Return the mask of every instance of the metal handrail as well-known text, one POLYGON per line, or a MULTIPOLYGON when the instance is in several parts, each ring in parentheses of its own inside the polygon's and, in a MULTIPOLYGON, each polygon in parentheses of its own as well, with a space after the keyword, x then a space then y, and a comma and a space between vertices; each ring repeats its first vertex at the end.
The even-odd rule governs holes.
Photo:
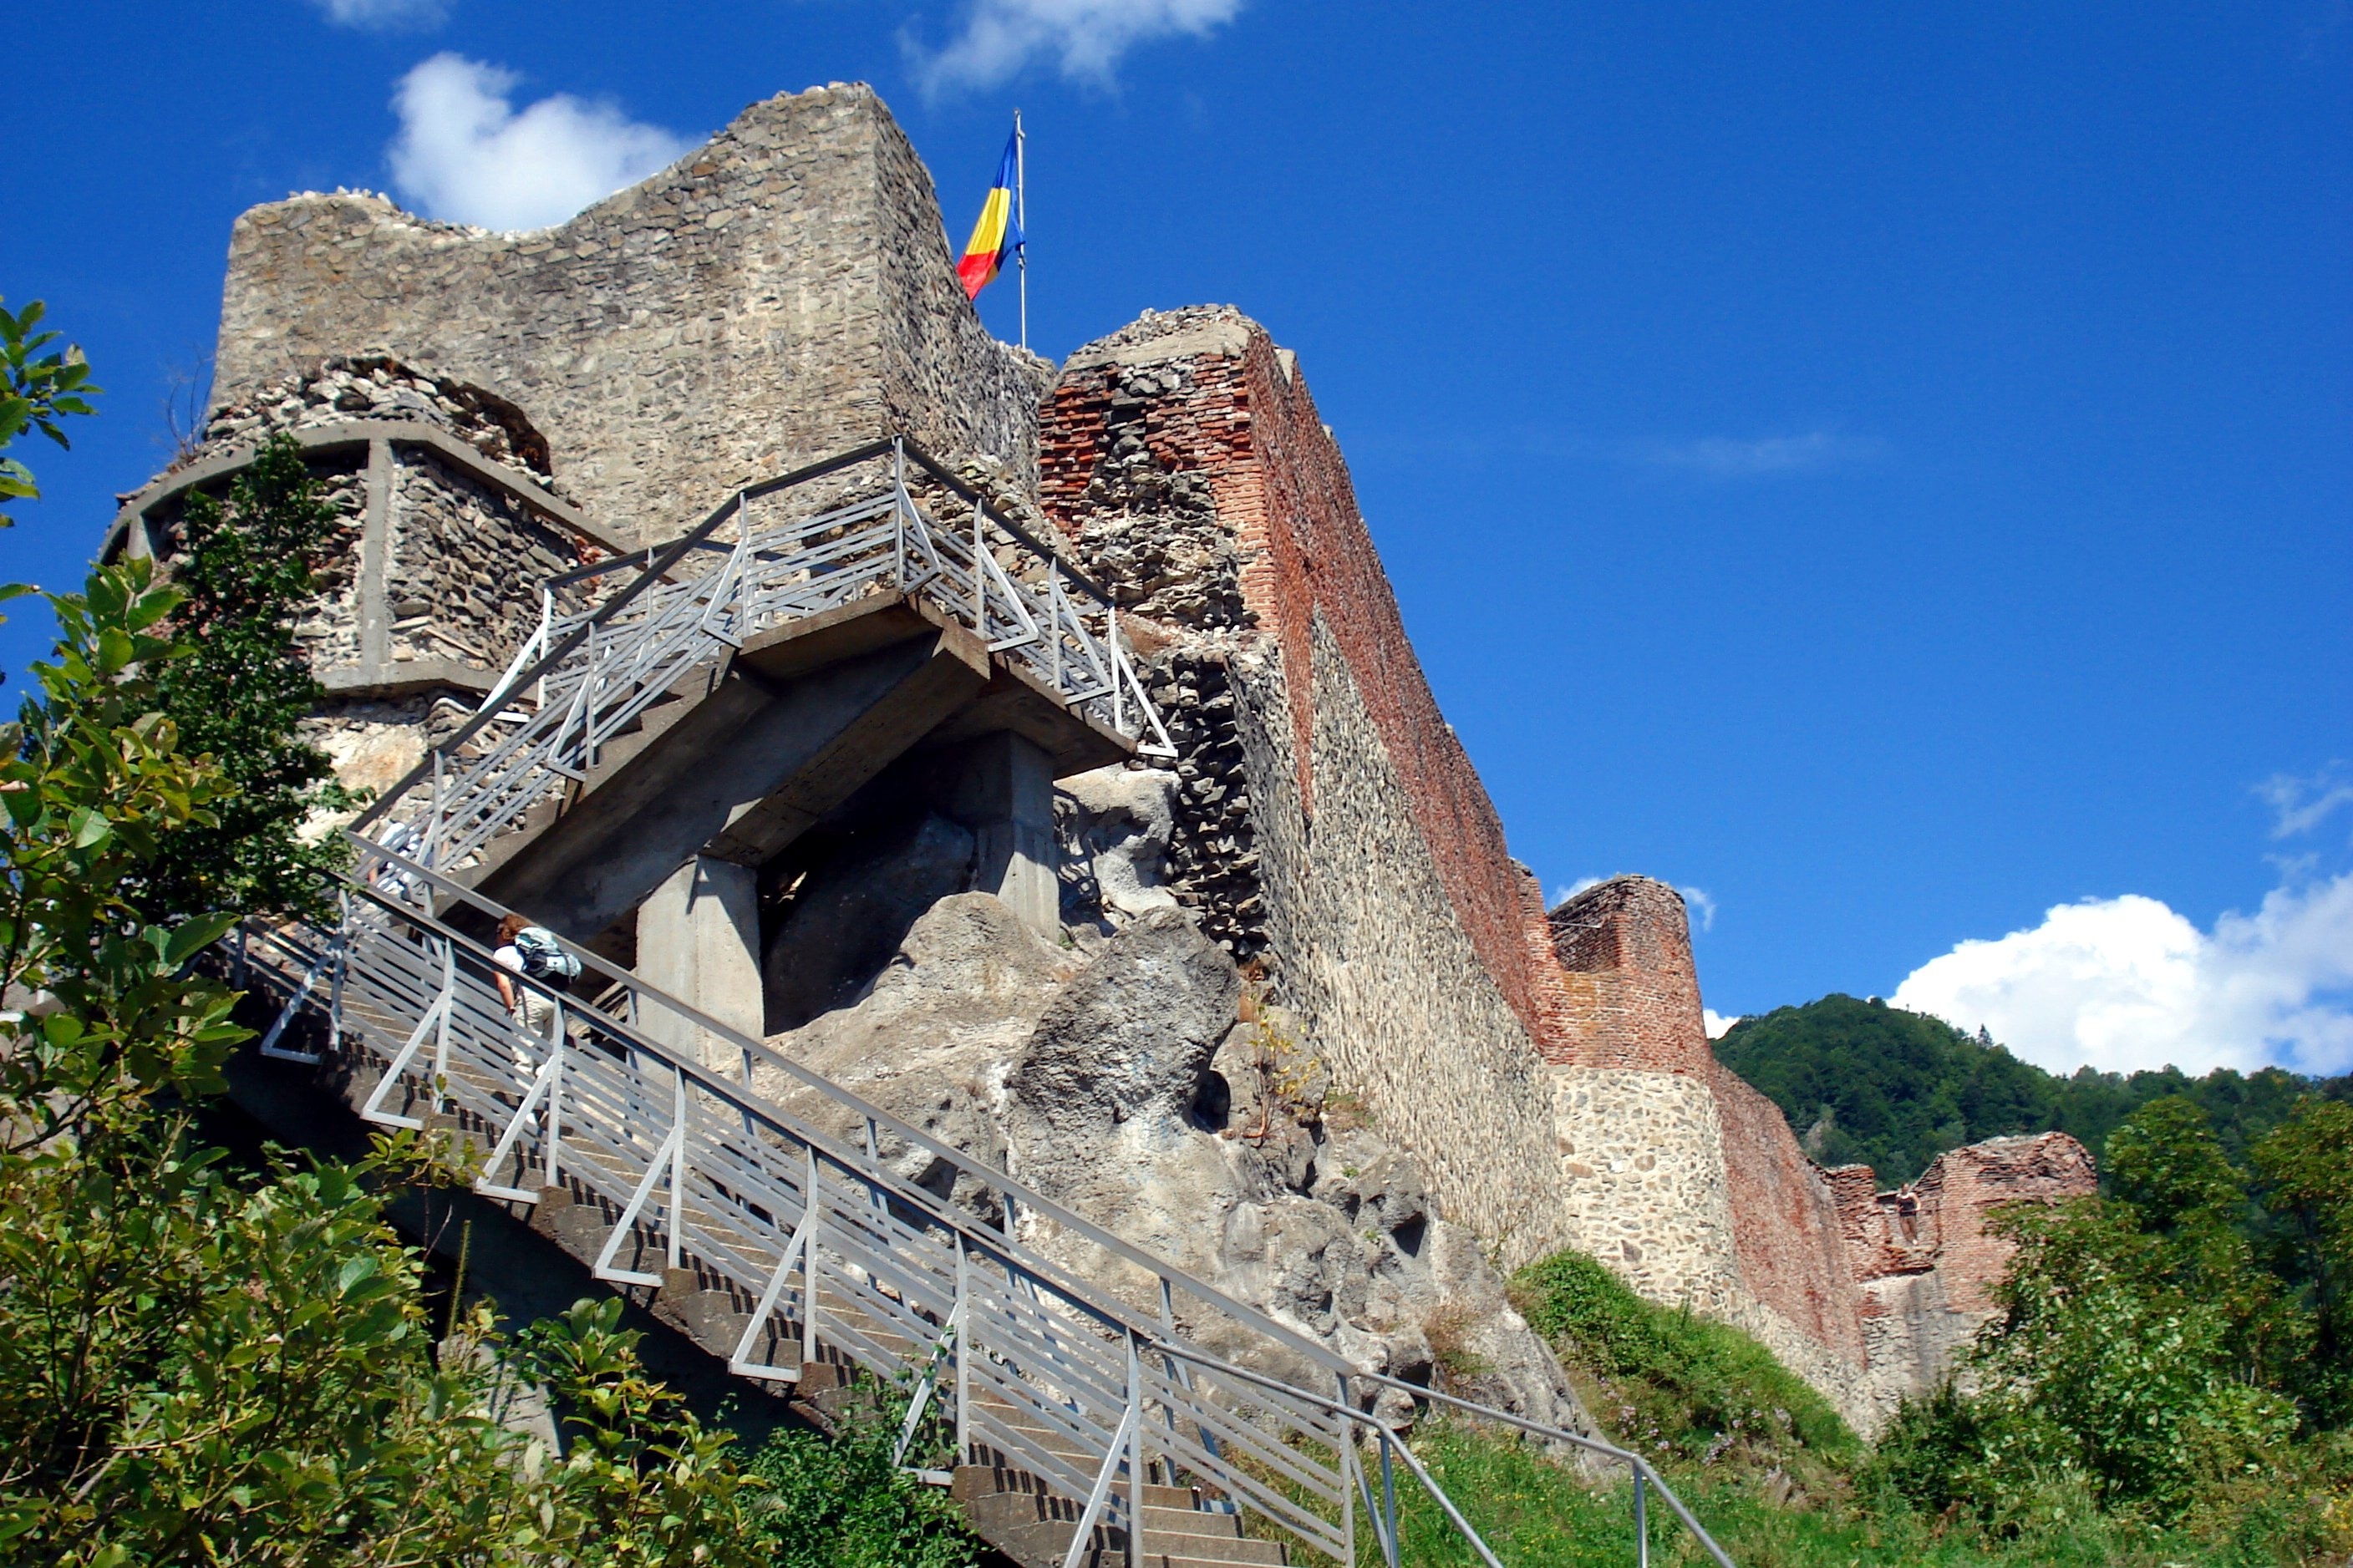
POLYGON ((582 574, 578 570, 543 588, 540 626, 497 682, 496 698, 427 755, 354 824, 371 829, 396 810, 419 835, 423 858, 448 870, 464 867, 539 802, 596 767, 602 744, 629 727, 691 670, 723 658, 760 628, 849 605, 881 590, 923 598, 1048 688, 1055 700, 1109 724, 1147 753, 1172 757, 1176 751, 1119 635, 1116 609, 1106 603, 1101 635, 1081 618, 1068 587, 1101 594, 1054 555, 976 499, 969 532, 938 522, 908 489, 910 465, 946 487, 956 483, 921 452, 897 441, 873 444, 736 494, 693 531, 659 551, 622 593, 585 613, 557 618, 553 595, 582 574), (891 468, 856 500, 772 522, 754 517, 754 500, 889 456, 891 468), (724 558, 697 577, 675 581, 671 568, 692 549, 722 550, 724 558), (1037 582, 1022 582, 1008 570, 986 525, 994 520, 1037 582), (500 738, 482 734, 494 718, 512 723, 500 738), (734 542, 721 546, 712 536, 733 521, 734 542), (528 686, 538 697, 528 709, 514 700, 528 686))
POLYGON ((1357 1408, 1350 1391, 1381 1386, 1629 1465, 1640 1493, 1653 1487, 1723 1568, 1729 1561, 1646 1462, 1624 1449, 1357 1368, 1324 1346, 1133 1245, 576 944, 565 942, 632 1017, 522 976, 509 980, 552 999, 559 1011, 543 1059, 528 1074, 502 1061, 514 1032, 489 998, 490 952, 431 910, 438 896, 499 918, 508 910, 417 862, 364 841, 338 929, 248 927, 246 957, 288 994, 278 1036, 331 960, 337 978, 328 1005, 339 1036, 347 1005, 375 1006, 409 1031, 363 1114, 412 1125, 383 1102, 412 1078, 501 1128, 482 1190, 512 1201, 533 1201, 534 1190, 504 1181, 506 1163, 537 1161, 550 1182, 590 1165, 621 1217, 598 1260, 598 1273, 621 1283, 659 1281, 615 1261, 619 1247, 660 1216, 669 1267, 697 1256, 762 1303, 731 1366, 744 1374, 789 1382, 798 1373, 748 1359, 797 1266, 806 1362, 820 1341, 885 1373, 916 1364, 954 1366, 960 1454, 985 1441, 1139 1536, 1134 1488, 1149 1448, 1322 1550, 1353 1563, 1357 1491, 1388 1563, 1398 1560, 1390 1458, 1402 1462, 1493 1568, 1502 1566, 1394 1427, 1357 1408), (1188 1342, 1169 1303, 1176 1293, 1334 1376, 1330 1394, 1239 1366, 1188 1342), (1025 1212, 1146 1272, 1163 1300, 1159 1321, 1022 1242, 1009 1218, 1025 1212), (998 1194, 1009 1221, 1003 1230, 898 1175, 877 1152, 884 1131, 998 1194), (776 1268, 744 1253, 744 1210, 697 1215, 683 1198, 655 1205, 654 1193, 687 1191, 691 1162, 726 1162, 729 1200, 764 1205, 776 1268), (850 1114, 867 1136, 860 1150, 777 1105, 754 1086, 754 1068, 773 1070, 850 1114), (647 1033, 648 1001, 698 1031, 735 1063, 731 1074, 647 1033), (1146 1393, 1134 1370, 1119 1376, 1108 1349, 1123 1341, 1168 1366, 1146 1393), (1236 1443, 1338 1520, 1305 1509, 1235 1463, 1236 1443), (1381 1447, 1386 1508, 1377 1508, 1349 1430, 1381 1447), (1026 1431, 1015 1415, 1102 1459, 1092 1478, 1026 1431), (995 1304, 968 1279, 975 1258, 1003 1274, 995 1304), (821 1307, 828 1291, 855 1289, 856 1323, 821 1307), (1330 1464, 1279 1439, 1283 1429, 1336 1454, 1330 1464), (954 1238, 954 1301, 942 1292, 944 1237, 954 1238), (820 1246, 842 1255, 831 1279, 807 1259, 820 1246), (817 1200, 826 1170, 851 1202, 817 1200), (1124 1501, 1107 1485, 1124 1467, 1132 1485, 1124 1501), (1259 1391, 1255 1410, 1237 1406, 1238 1384, 1259 1391), (558 1151, 568 1137, 587 1152, 565 1164, 558 1151), (602 1040, 604 1050, 569 1044, 569 1030, 602 1040), (1168 1428, 1147 1429, 1146 1405, 1168 1428), (805 1218, 790 1226, 797 1191, 805 1218))
MULTIPOLYGON (((745 502, 807 484, 887 455, 917 468, 1036 555, 1056 563, 1056 581, 1065 582, 1107 609, 1116 609, 1109 593, 1064 562, 1059 552, 1042 543, 911 440, 892 436, 870 442, 837 455, 735 489, 694 528, 669 542, 619 557, 581 565, 551 576, 541 586, 551 590, 627 569, 630 561, 642 557, 646 563, 626 588, 575 622, 528 668, 510 670, 502 683, 509 691, 520 690, 555 675, 597 630, 618 617, 655 584, 672 581, 677 565, 743 511, 745 502)), ((352 826, 363 830, 382 817, 416 786, 432 778, 435 758, 452 758, 491 721, 495 711, 487 704, 366 808, 352 826)))
POLYGON ((1358 1408, 1352 1391, 1388 1388, 1628 1464, 1634 1477, 1639 1563, 1648 1562, 1643 1494, 1653 1486, 1725 1568, 1728 1561, 1639 1455, 1378 1374, 1128 1242, 576 943, 563 944, 604 986, 592 1003, 522 976, 508 980, 554 1003, 547 1036, 525 1039, 493 998, 490 953, 448 917, 501 919, 512 912, 448 875, 562 779, 586 778, 599 748, 685 671, 763 623, 861 595, 878 582, 931 597, 992 647, 1028 660, 1074 709, 1107 701, 1114 729, 1168 741, 1123 644, 1109 597, 904 440, 882 440, 739 490, 688 535, 646 551, 644 567, 621 593, 588 612, 557 617, 554 594, 617 563, 565 573, 543 587, 540 626, 477 713, 348 830, 361 858, 341 895, 338 926, 244 927, 240 957, 286 996, 267 1054, 316 1059, 277 1044, 301 1008, 324 1005, 334 1050, 353 1008, 377 1020, 360 1033, 385 1068, 361 1115, 395 1125, 421 1126, 393 1098, 458 1106, 496 1132, 480 1191, 525 1204, 565 1178, 590 1188, 617 1214, 592 1271, 620 1285, 660 1285, 621 1251, 657 1245, 670 1270, 693 1258, 759 1303, 729 1364, 739 1375, 791 1383, 821 1345, 882 1373, 953 1365, 958 1454, 983 1442, 1071 1498, 1087 1500, 1068 1562, 1076 1563, 1094 1523, 1125 1519, 1132 1561, 1140 1551, 1143 1477, 1156 1456, 1353 1566, 1358 1491, 1390 1568, 1398 1555, 1392 1468, 1400 1460, 1491 1566, 1493 1554, 1392 1426, 1358 1408), (1023 1223, 1043 1224, 1138 1270, 1156 1287, 1158 1319, 1021 1240, 1023 1223), (753 500, 889 456, 890 484, 808 515, 754 527, 753 500), (880 1154, 885 1133, 997 1198, 1001 1228, 902 1177, 880 1154), (1188 1332, 1213 1319, 1332 1383, 1327 1393, 1239 1367, 1194 1345, 1188 1332), (909 491, 909 465, 973 507, 969 531, 939 524, 909 491), (773 1102, 779 1081, 864 1130, 862 1150, 773 1102), (992 522, 1043 571, 1042 589, 1008 574, 987 531, 992 522), (771 1366, 754 1356, 761 1336, 798 1321, 799 1361, 771 1366), (1355 1433, 1379 1447, 1385 1506, 1376 1507, 1355 1433), (1078 618, 1070 593, 1093 597, 1109 617, 1100 641, 1078 618), (649 1032, 648 1017, 670 1018, 702 1044, 681 1049, 649 1032), (513 731, 461 758, 491 722, 504 716, 513 731), (695 550, 719 557, 697 576, 675 574, 695 550), (406 800, 409 820, 389 832, 386 813, 406 800), (421 827, 413 796, 429 780, 421 827))

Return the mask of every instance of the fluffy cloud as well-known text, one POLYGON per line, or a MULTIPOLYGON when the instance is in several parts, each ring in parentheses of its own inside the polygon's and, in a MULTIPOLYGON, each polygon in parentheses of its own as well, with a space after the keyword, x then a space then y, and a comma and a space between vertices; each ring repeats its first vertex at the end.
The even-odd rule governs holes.
POLYGON ((1704 1031, 1708 1038, 1712 1040, 1722 1038, 1733 1026, 1741 1021, 1741 1016, 1725 1016, 1709 1008, 1703 1008, 1704 1031))
POLYGON ((1707 437, 1691 440, 1651 442, 1629 449, 1630 458, 1645 466, 1685 469, 1718 479, 1749 478, 1820 469, 1873 460, 1885 455, 1885 444, 1874 438, 1848 437, 1820 429, 1799 435, 1755 438, 1707 437))
POLYGON ((449 9, 449 0, 313 0, 319 8, 333 24, 372 31, 391 31, 431 28, 445 21, 449 9))
POLYGON ((921 86, 930 96, 961 89, 987 89, 1006 83, 1036 58, 1051 58, 1066 79, 1108 87, 1123 57, 1137 45, 1173 36, 1205 37, 1237 15, 1241 0, 973 0, 960 34, 934 54, 910 37, 902 39, 921 86))
POLYGON ((2054 1072, 2070 1072, 2082 1066, 2119 1072, 2172 1065, 2195 1075, 2224 1065, 2244 1070, 2274 1063, 2308 1073, 2340 1073, 2353 1068, 2353 873, 2274 889, 2253 914, 2227 913, 2206 933, 2159 900, 2136 895, 2057 906, 2037 926, 1991 941, 1968 941, 1915 971, 1890 998, 1894 1005, 1937 1015, 1969 1031, 1983 1026, 2018 1055, 2054 1072))
POLYGON ((401 195, 430 216, 510 231, 558 224, 601 198, 673 163, 693 144, 665 129, 629 121, 616 108, 558 93, 516 111, 509 97, 519 79, 512 71, 444 52, 419 64, 402 79, 393 103, 401 127, 388 152, 393 180, 401 195))

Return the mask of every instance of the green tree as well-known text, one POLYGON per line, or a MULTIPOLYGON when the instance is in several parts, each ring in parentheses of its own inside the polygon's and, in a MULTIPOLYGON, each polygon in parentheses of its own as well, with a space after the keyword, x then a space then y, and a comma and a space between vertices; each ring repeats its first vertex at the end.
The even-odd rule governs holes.
MULTIPOLYGON (((93 413, 86 398, 103 390, 88 382, 89 368, 77 346, 43 353, 58 334, 36 331, 45 313, 44 302, 36 300, 12 314, 0 300, 0 452, 29 429, 37 430, 65 449, 70 444, 58 421, 66 417, 93 413)), ((0 458, 0 502, 39 498, 32 473, 19 461, 0 458)), ((0 527, 13 526, 15 519, 0 510, 0 527)))
POLYGON ((195 1109, 220 1088, 225 1056, 246 1034, 228 1016, 236 998, 190 962, 230 923, 225 913, 162 921, 152 913, 153 867, 180 834, 214 827, 237 788, 209 755, 190 755, 161 707, 164 673, 186 653, 162 635, 181 600, 139 561, 97 571, 82 595, 48 596, 62 635, 17 722, 0 732, 1 959, 9 1010, 0 1015, 0 1542, 13 1558, 97 1563, 737 1563, 754 1561, 742 1478, 726 1447, 643 1376, 606 1309, 576 1312, 510 1352, 480 1310, 440 1342, 427 1321, 418 1257, 385 1222, 383 1186, 466 1177, 412 1138, 384 1143, 356 1165, 273 1159, 259 1174, 239 1173, 199 1136, 195 1109), (566 1406, 574 1445, 561 1462, 491 1416, 516 1376, 549 1376, 566 1406))
POLYGON ((2263 1203, 2289 1226, 2285 1274, 2304 1293, 2313 1318, 2312 1374, 2303 1388, 2309 1411, 2321 1425, 2341 1425, 2353 1411, 2353 1105, 2307 1097, 2290 1118, 2255 1147, 2252 1157, 2263 1184, 2263 1203))
POLYGON ((185 654, 164 666, 157 678, 156 697, 190 750, 210 753, 235 791, 216 805, 216 819, 174 834, 149 870, 144 901, 153 911, 314 910, 331 872, 345 862, 340 838, 301 831, 315 814, 351 805, 325 755, 306 739, 301 727, 324 694, 293 629, 318 592, 314 571, 335 520, 292 438, 272 437, 232 482, 227 500, 201 491, 189 496, 170 575, 182 598, 170 631, 185 654))
POLYGON ((2018 1522, 2084 1492, 2106 1507, 2141 1510, 2162 1521, 2175 1520, 2220 1486, 2268 1473, 2296 1426, 2294 1404, 2264 1382, 2295 1328, 2232 1222, 2246 1193, 2199 1108, 2179 1098, 2156 1100, 2122 1124, 2107 1143, 2118 1195, 2052 1205, 2014 1205, 1996 1215, 1992 1227, 2019 1248, 1995 1296, 1999 1310, 1965 1360, 1966 1382, 1980 1391, 1968 1399, 1951 1390, 1906 1408, 1882 1446, 1882 1464, 1898 1489, 1932 1510, 1964 1503, 1996 1521, 2018 1522))

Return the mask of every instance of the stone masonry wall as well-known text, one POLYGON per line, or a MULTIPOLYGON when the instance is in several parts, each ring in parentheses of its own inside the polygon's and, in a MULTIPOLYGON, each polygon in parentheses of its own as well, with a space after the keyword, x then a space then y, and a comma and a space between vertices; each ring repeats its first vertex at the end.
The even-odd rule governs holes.
POLYGON ((1683 900, 1671 886, 1630 876, 1587 888, 1552 911, 1547 923, 1567 983, 1566 1057, 1556 1068, 1556 1132, 1569 1179, 1578 1246, 1604 1259, 1646 1298, 1683 1303, 1749 1331, 1862 1427, 1876 1425, 1866 1390, 1864 1345, 1837 1205, 1820 1173, 1804 1155, 1777 1106, 1715 1063, 1707 1041, 1683 900))
POLYGON ((1413 1149, 1428 1166, 1443 1214, 1484 1234, 1508 1269, 1570 1243, 1569 1211, 1550 1146, 1549 1089, 1532 1043, 1447 903, 1438 867, 1418 828, 1411 793, 1390 763, 1335 636, 1319 616, 1309 627, 1314 721, 1304 770, 1293 751, 1285 662, 1262 652, 1241 657, 1233 669, 1266 900, 1268 935, 1285 999, 1305 1022, 1307 1039, 1340 1088, 1361 1096, 1383 1134, 1413 1149), (1296 783, 1303 770, 1314 779, 1317 806, 1311 816, 1296 783))
POLYGON ((989 452, 1030 478, 1037 407, 1050 367, 990 338, 955 282, 934 188, 903 134, 870 87, 837 85, 758 102, 680 163, 550 229, 509 235, 419 219, 373 195, 301 195, 248 210, 232 231, 216 372, 220 395, 233 404, 270 380, 330 354, 379 353, 436 366, 524 407, 547 435, 557 475, 607 528, 641 542, 667 538, 702 516, 733 487, 902 428, 946 461, 989 452))
POLYGON ((1510 858, 1499 818, 1465 752, 1437 710, 1362 518, 1337 445, 1322 423, 1293 358, 1238 310, 1203 307, 1145 317, 1072 354, 1054 392, 1040 433, 1040 499, 1101 578, 1137 612, 1214 638, 1234 629, 1273 637, 1293 699, 1289 713, 1296 792, 1310 816, 1319 809, 1311 759, 1315 720, 1310 628, 1320 613, 1355 679, 1371 725, 1412 805, 1411 819, 1432 858, 1447 903, 1529 1037, 1554 1051, 1561 996, 1535 880, 1510 858))

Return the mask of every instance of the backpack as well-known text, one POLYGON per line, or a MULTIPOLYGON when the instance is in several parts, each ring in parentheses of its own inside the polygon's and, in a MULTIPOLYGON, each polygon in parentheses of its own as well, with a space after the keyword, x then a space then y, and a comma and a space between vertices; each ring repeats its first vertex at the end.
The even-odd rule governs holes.
POLYGON ((555 935, 543 927, 528 926, 516 933, 514 944, 522 962, 524 974, 533 978, 575 978, 582 973, 581 960, 564 950, 555 935))

